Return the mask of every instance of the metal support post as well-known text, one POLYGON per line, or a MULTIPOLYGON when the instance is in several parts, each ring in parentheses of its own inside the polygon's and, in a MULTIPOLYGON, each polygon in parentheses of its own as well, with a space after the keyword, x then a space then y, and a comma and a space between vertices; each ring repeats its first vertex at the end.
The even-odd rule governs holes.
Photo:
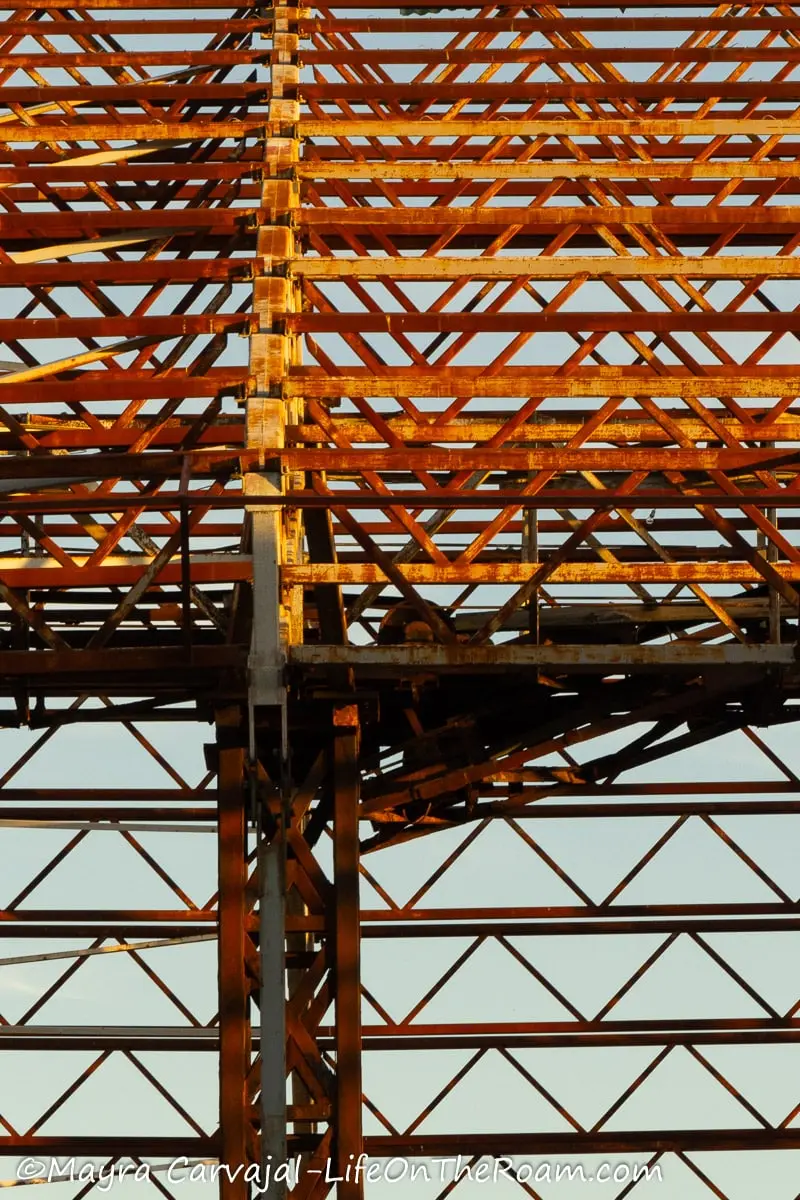
MULTIPOLYGON (((250 367, 256 389, 247 402, 247 446, 258 451, 258 470, 245 476, 245 490, 252 495, 279 495, 286 481, 280 467, 267 462, 268 452, 283 448, 286 417, 283 384, 297 351, 295 337, 276 326, 274 314, 290 309, 294 293, 286 271, 294 252, 294 234, 287 208, 298 202, 297 184, 284 176, 297 160, 296 127, 300 112, 295 93, 299 77, 296 10, 279 3, 273 9, 269 124, 282 130, 278 137, 265 140, 261 210, 270 216, 259 228, 257 257, 263 272, 254 282, 254 310, 258 318, 258 332, 251 338, 250 367)), ((278 814, 278 829, 263 840, 259 850, 261 1057, 261 1162, 263 1178, 287 1160, 286 974, 285 961, 285 830, 278 814)), ((286 563, 291 519, 278 506, 252 508, 253 602, 249 696, 251 723, 256 709, 269 708, 281 714, 275 735, 281 742, 282 776, 286 776, 287 720, 284 674, 287 650, 293 636, 291 616, 282 585, 281 570, 286 563)), ((287 1194, 286 1182, 272 1182, 270 1194, 280 1198, 287 1194)), ((277 781, 283 794, 287 779, 277 781)))
MULTIPOLYGON (((244 780, 244 748, 226 746, 220 737, 218 792, 219 924, 218 959, 220 1008, 220 1162, 230 1169, 220 1175, 221 1200, 246 1200, 249 1189, 243 1175, 247 1165, 248 1115, 247 1078, 250 1066, 249 994, 246 973, 246 866, 244 780), (236 1176, 236 1167, 242 1168, 236 1176)), ((224 736, 226 725, 219 732, 224 736)))
MULTIPOLYGON (((262 1180, 270 1177, 266 1169, 275 1168, 287 1161, 286 1111, 285 924, 285 847, 283 826, 281 822, 271 837, 263 837, 260 846, 260 990, 261 1082, 262 1180)), ((287 1195, 286 1181, 278 1180, 271 1183, 270 1195, 281 1200, 287 1195)))
POLYGON ((335 1154, 337 1176, 345 1180, 338 1184, 338 1200, 362 1200, 363 1180, 347 1178, 363 1149, 362 1110, 360 928, 358 812, 359 794, 359 737, 357 706, 345 706, 334 711, 334 816, 335 962, 337 1099, 335 1154))

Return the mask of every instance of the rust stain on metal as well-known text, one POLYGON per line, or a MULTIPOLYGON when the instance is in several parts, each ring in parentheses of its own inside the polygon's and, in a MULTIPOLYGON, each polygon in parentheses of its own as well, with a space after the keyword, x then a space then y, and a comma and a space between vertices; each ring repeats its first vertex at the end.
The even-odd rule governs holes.
MULTIPOLYGON (((42 1087, 48 1132, 4 1107, 0 1153, 56 1155, 65 1147, 61 1110, 115 1053, 184 1121, 186 1133, 68 1137, 75 1157, 220 1158, 233 1171, 300 1154, 305 1170, 285 1200, 321 1198, 360 1155, 678 1154, 718 1197, 726 1194, 688 1155, 797 1149, 798 1131, 766 1119, 721 1055, 796 1042, 800 1021, 771 995, 771 980, 739 976, 723 935, 786 936, 799 927, 795 901, 746 837, 747 822, 797 817, 800 780, 763 731, 799 711, 800 315, 791 283, 800 273, 800 126, 790 72, 800 60, 800 13, 682 0, 520 11, 511 0, 444 0, 406 12, 386 0, 353 0, 347 10, 195 0, 40 0, 35 10, 10 0, 0 61, 0 258, 0 723, 34 732, 3 768, 0 827, 70 831, 0 911, 4 938, 63 940, 69 964, 16 1025, 0 1025, 0 1052, 98 1054, 56 1097, 42 1087), (118 1026, 112 1017, 103 1025, 30 1024, 89 956, 96 967, 122 953, 176 1016, 168 1026, 118 1026), (110 786, 19 787, 16 776, 74 724, 97 759, 102 725, 115 724, 168 780, 140 788, 122 758, 109 758, 110 786), (587 1121, 520 1051, 649 1052, 650 1067, 587 1121), (35 889, 110 837, 136 858, 151 886, 136 901, 38 906, 35 889), (565 1122, 566 1134, 498 1132, 496 1092, 478 1088, 472 1132, 453 1128, 444 1103, 491 1062, 489 1050, 565 1122), (643 1085, 679 1047, 715 1093, 702 1128, 654 1127, 643 1085), (601 960, 607 936, 637 944, 629 973, 603 995, 564 991, 532 946, 563 937, 575 964, 601 960), (714 903, 685 888, 687 869, 662 873, 670 895, 651 890, 657 866, 701 834, 755 887, 714 903), (213 1054, 220 1085, 211 1129, 142 1051, 213 1054), (499 1001, 533 978, 552 1008, 497 1018, 467 980, 487 950, 518 974, 493 983, 499 1001), (373 1094, 375 1053, 387 1073, 428 1054, 445 1080, 436 1096, 415 1090, 410 1118, 373 1094), (652 837, 614 871, 591 874, 540 826, 591 846, 652 820, 652 837), (217 860, 197 897, 175 876, 164 838, 216 829, 217 860), (714 1012, 679 956, 683 946, 746 996, 756 1015, 714 1012), (160 958, 209 935, 219 942, 215 967, 182 993, 160 958), (192 720, 207 743, 198 784, 151 726, 192 720), (459 946, 408 1003, 420 939, 459 946), (374 980, 364 940, 392 940, 409 978, 374 980), (446 829, 434 869, 373 866, 446 829), (686 1009, 672 1016, 640 998, 669 969, 686 1009), (708 744, 711 778, 694 783, 691 753, 708 744), (727 748, 750 755, 747 778, 732 780, 727 748), (519 875, 519 903, 494 893, 519 875), (730 1097, 747 1112, 731 1129, 730 1097), (442 1051, 463 1056, 448 1075, 442 1051)), ((224 1200, 248 1200, 244 1174, 222 1177, 224 1200)), ((341 1200, 362 1200, 362 1176, 341 1179, 341 1200)))

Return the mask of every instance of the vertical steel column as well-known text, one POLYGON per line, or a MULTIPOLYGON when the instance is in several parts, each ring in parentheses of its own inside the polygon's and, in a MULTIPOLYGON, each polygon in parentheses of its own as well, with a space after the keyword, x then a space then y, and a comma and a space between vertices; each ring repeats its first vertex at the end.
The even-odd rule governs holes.
MULTIPOLYGON (((248 1115, 247 1077, 250 1064, 249 992, 246 975, 246 862, 244 772, 244 748, 226 745, 226 735, 233 730, 234 719, 224 714, 219 723, 218 809, 219 933, 218 941, 220 1057, 220 1161, 234 1173, 237 1167, 242 1167, 237 1178, 228 1178, 223 1170, 220 1177, 222 1200, 245 1200, 249 1187, 243 1177, 247 1165, 248 1115)), ((238 708, 234 715, 237 729, 240 717, 238 708)))
MULTIPOLYGON (((285 974, 285 848, 283 828, 280 824, 271 837, 262 839, 259 855, 260 893, 260 1007, 262 1168, 267 1179, 266 1167, 274 1169, 287 1161, 285 974)), ((286 1183, 280 1180, 271 1182, 270 1194, 279 1200, 286 1196, 286 1183)))
POLYGON ((334 712, 334 752, 333 756, 335 927, 334 970, 335 975, 337 1092, 335 1126, 335 1156, 338 1176, 346 1180, 338 1185, 338 1200, 359 1200, 363 1195, 363 1183, 360 1178, 347 1180, 348 1167, 352 1169, 363 1149, 362 1118, 362 1072, 360 930, 358 806, 359 800, 359 728, 357 706, 338 707, 334 712))
MULTIPOLYGON (((299 39, 292 25, 297 13, 278 3, 274 8, 271 35, 269 124, 280 135, 266 140, 261 208, 268 216, 259 230, 254 300, 259 329, 251 341, 250 364, 255 387, 247 403, 247 445, 259 451, 259 470, 245 475, 245 490, 255 495, 280 494, 285 488, 281 469, 265 462, 265 450, 283 447, 286 418, 283 382, 296 353, 295 338, 276 328, 274 315, 291 309, 294 292, 287 270, 294 252, 292 212, 299 202, 296 180, 291 175, 297 160, 299 105, 295 95, 299 74, 297 59, 299 39), (283 99, 287 89, 292 99, 283 99)), ((277 831, 270 829, 259 849, 261 1064, 261 1163, 264 1178, 287 1159, 285 917, 285 842, 279 814, 277 831)), ((288 643, 292 637, 292 621, 281 583, 281 568, 287 558, 287 516, 277 505, 252 508, 253 616, 250 661, 249 703, 252 730, 256 709, 270 708, 279 714, 272 736, 284 738, 286 725, 286 697, 283 677, 288 643)), ((271 1183, 270 1195, 286 1196, 285 1183, 271 1183)), ((255 745, 251 743, 251 757, 255 760, 255 745)))
MULTIPOLYGON (((261 208, 267 219, 259 227, 253 298, 257 329, 250 339, 250 374, 254 383, 246 408, 246 446, 258 453, 257 469, 245 474, 245 491, 252 495, 277 495, 285 489, 280 463, 265 463, 266 451, 283 448, 285 440, 286 408, 282 385, 296 352, 295 337, 276 327, 275 314, 283 314, 292 307, 294 292, 287 271, 295 250, 292 215, 300 200, 292 168, 297 164, 299 102, 282 98, 285 87, 295 92, 299 75, 297 63, 298 36, 289 32, 288 9, 276 6, 272 33, 270 127, 279 129, 281 136, 266 139, 261 208)), ((250 660, 250 702, 252 707, 284 706, 283 672, 291 624, 281 588, 280 568, 285 559, 287 518, 278 505, 250 507, 253 562, 253 623, 250 660)))

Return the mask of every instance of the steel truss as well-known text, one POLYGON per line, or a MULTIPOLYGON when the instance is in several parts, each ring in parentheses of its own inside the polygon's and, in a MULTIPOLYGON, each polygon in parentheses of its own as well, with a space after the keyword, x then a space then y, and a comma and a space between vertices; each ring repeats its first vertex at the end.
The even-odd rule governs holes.
MULTIPOLYGON (((503 1156, 663 1163, 670 1196, 735 1197, 754 1155, 762 1192, 800 1190, 770 1152, 800 1149, 799 1098, 779 1082, 800 1033, 799 1002, 787 974, 800 928, 792 863, 782 859, 800 809, 800 780, 773 728, 795 719, 798 701, 800 335, 800 11, 791 6, 626 2, 622 9, 443 0, 430 10, 355 0, 345 9, 179 0, 9 0, 0 50, 0 289, 0 720, 5 728, 0 813, 6 845, 0 978, 0 1156, 91 1155, 106 1163, 217 1159, 232 1168, 301 1158, 300 1179, 272 1194, 359 1200, 364 1179, 331 1180, 359 1157, 503 1156), (138 868, 123 904, 103 856, 113 842, 138 868), (132 979, 166 1005, 166 1017, 122 1016, 132 979), (112 1063, 147 1090, 141 1113, 120 1101, 112 1063), (75 1012, 68 989, 123 960, 133 975, 99 975, 75 1012), (218 852, 189 862, 189 831, 218 852), (132 770, 125 744, 150 765, 132 770)), ((245 1200, 243 1174, 220 1182, 225 1200, 245 1200)), ((539 1196, 532 1183, 504 1181, 497 1194, 539 1196)), ((622 1179, 614 1195, 643 1194, 646 1185, 622 1179)))

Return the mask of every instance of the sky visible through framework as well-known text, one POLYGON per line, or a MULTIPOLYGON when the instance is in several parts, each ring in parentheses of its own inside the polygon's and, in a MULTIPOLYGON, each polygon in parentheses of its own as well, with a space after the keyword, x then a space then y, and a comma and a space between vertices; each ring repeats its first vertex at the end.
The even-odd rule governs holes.
MULTIPOLYGON (((427 893, 426 904, 497 904, 564 902, 564 886, 512 829, 482 832, 454 869, 427 893)), ((769 890, 698 821, 693 821, 626 893, 626 901, 677 903, 769 899, 769 890)), ((175 904, 172 897, 115 832, 93 832, 25 902, 30 907, 175 904)), ((65 729, 15 779, 20 786, 165 785, 164 771, 124 732, 110 727, 65 729)), ((46 1024, 170 1024, 181 1016, 122 954, 88 962, 35 1019, 46 1024)), ((524 826, 592 897, 602 898, 669 822, 656 818, 605 824, 526 821, 524 826)), ((489 1056, 422 1128, 521 1131, 565 1128, 562 1118, 496 1055, 489 1056)), ((518 969, 509 955, 485 947, 455 988, 437 998, 438 1019, 550 1019, 559 1006, 518 969)), ((648 1050, 611 1053, 548 1051, 527 1051, 519 1055, 578 1118, 591 1123, 648 1061, 648 1050)), ((553 938, 530 955, 580 1009, 599 1008, 642 957, 624 938, 601 939, 553 938)), ((120 1061, 107 1063, 53 1120, 61 1133, 135 1133, 153 1128, 154 1092, 120 1061)), ((729 1105, 731 1126, 754 1123, 732 1098, 725 1098, 684 1051, 676 1050, 633 1103, 643 1127, 702 1126, 712 1106, 729 1105)), ((695 965, 664 963, 635 1001, 639 1016, 684 1016, 757 1013, 753 1001, 696 955, 695 965)), ((394 943, 364 943, 365 984, 397 1016, 407 1012, 459 947, 450 942, 417 941, 401 954, 394 943)), ((453 1072, 452 1056, 404 1054, 368 1056, 364 1090, 402 1127, 453 1072)), ((797 1101, 800 1054, 793 1045, 778 1050, 727 1048, 709 1054, 772 1120, 780 1121, 797 1101)), ((0 1082, 0 1112, 25 1129, 90 1056, 13 1053, 4 1053, 0 1082)), ((797 946, 797 934, 778 938, 724 935, 728 959, 784 1012, 800 997, 800 956, 786 951, 797 946)), ((741 733, 685 753, 666 768, 630 774, 631 785, 651 779, 711 780, 778 779, 781 775, 741 733)), ((763 1178, 765 1156, 696 1156, 730 1196, 793 1200, 800 1182, 797 1152, 770 1155, 770 1178, 763 1178)), ((725 826, 791 896, 796 896, 796 817, 727 820, 725 826)), ((198 834, 141 834, 140 839, 199 904, 215 890, 214 837, 198 834)), ((208 943, 151 952, 151 960, 203 1023, 213 1018, 215 1002, 215 947, 208 943)), ((366 864, 399 903, 406 899, 465 834, 454 831, 384 852, 366 864)), ((217 1096, 213 1054, 144 1056, 206 1130, 214 1127, 217 1096)), ((15 896, 45 860, 72 837, 69 831, 12 830, 2 829, 5 900, 15 896)), ((13 1023, 64 965, 0 966, 0 1014, 13 1023)), ((191 785, 204 776, 202 745, 211 732, 193 726, 144 729, 191 785)), ((670 1159, 662 1186, 650 1185, 660 1200, 692 1200, 710 1194, 684 1167, 670 1159)), ((795 732, 789 728, 759 734, 791 767, 797 763, 795 732)), ((3 730, 0 771, 32 741, 28 733, 3 730)), ((541 1186, 541 1196, 614 1195, 612 1186, 541 1186)), ((42 953, 65 944, 14 940, 5 954, 42 953)), ((176 1114, 163 1107, 158 1116, 160 1132, 187 1130, 176 1114)), ((594 34, 595 44, 616 44, 639 35, 594 34)), ((630 1110, 622 1109, 609 1128, 630 1127, 630 1110)), ((365 884, 364 904, 380 908, 379 896, 365 884)), ((400 1193, 384 1185, 368 1193, 377 1200, 400 1193)), ((785 363, 797 360, 789 337, 782 342, 785 363)), ((723 77, 725 64, 707 66, 705 78, 723 77)), ((71 1197, 78 1188, 54 1184, 53 1195, 71 1197)), ((120 1184, 118 1196, 141 1195, 137 1185, 120 1184)), ((629 78, 647 77, 647 64, 630 66, 629 78)), ((484 1195, 477 1186, 461 1185, 458 1196, 484 1195)), ((436 1193, 419 1183, 413 1192, 422 1199, 436 1193)), ((494 1195, 519 1195, 498 1185, 494 1195)), ((447 35, 431 35, 431 45, 441 44, 447 35)))

